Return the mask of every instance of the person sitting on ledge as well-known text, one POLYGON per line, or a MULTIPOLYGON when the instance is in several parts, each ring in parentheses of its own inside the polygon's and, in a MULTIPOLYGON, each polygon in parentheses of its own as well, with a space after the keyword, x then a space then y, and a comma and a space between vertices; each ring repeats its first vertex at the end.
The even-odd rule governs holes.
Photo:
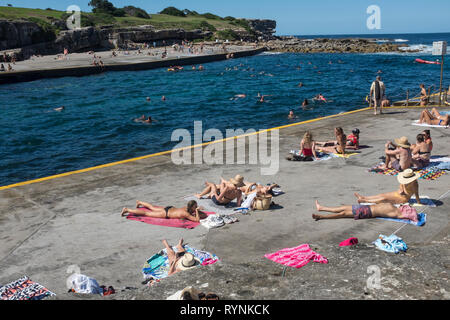
POLYGON ((392 192, 370 196, 363 196, 357 193, 353 194, 357 197, 359 203, 372 203, 376 204, 381 203, 386 203, 399 204, 408 203, 414 194, 418 204, 421 204, 419 194, 419 187, 417 179, 420 177, 420 173, 414 173, 412 169, 407 169, 400 173, 397 177, 398 182, 400 183, 399 190, 392 192))
POLYGON ((335 133, 336 141, 320 142, 316 142, 316 150, 327 153, 333 153, 345 155, 346 143, 346 136, 343 131, 344 130, 340 127, 336 127, 334 131, 335 131, 335 133))
POLYGON ((302 140, 300 144, 300 149, 299 154, 301 155, 290 155, 285 159, 292 161, 313 161, 318 159, 315 148, 316 148, 316 143, 313 139, 312 135, 308 130, 304 135, 302 140))
POLYGON ((329 215, 316 214, 312 214, 312 218, 316 220, 316 221, 324 219, 331 219, 352 218, 356 220, 364 219, 368 219, 380 217, 399 219, 407 219, 416 222, 418 221, 417 212, 415 209, 408 205, 404 205, 398 208, 390 203, 383 203, 372 205, 346 205, 338 207, 326 207, 319 204, 316 199, 316 205, 317 211, 324 211, 334 213, 329 215))
POLYGON ((420 124, 425 123, 431 125, 448 126, 450 122, 450 115, 441 115, 436 108, 433 108, 431 112, 427 109, 423 110, 421 113, 419 121, 420 124))
POLYGON ((211 199, 216 205, 226 205, 235 199, 237 199, 237 206, 240 207, 242 200, 242 192, 239 188, 244 186, 244 178, 240 175, 236 175, 235 178, 232 178, 228 181, 222 179, 220 186, 209 182, 205 182, 206 188, 200 193, 194 195, 200 199, 204 196, 211 199))
POLYGON ((4 65, 2 64, 1 63, 0 70, 1 72, 5 72, 6 70, 4 65))
POLYGON ((399 171, 404 171, 412 166, 412 156, 410 147, 412 147, 408 141, 407 137, 402 137, 398 139, 395 139, 393 143, 389 141, 385 144, 385 151, 386 159, 385 163, 379 169, 386 169, 391 168, 395 169, 399 171))
POLYGON ((125 217, 128 213, 137 216, 142 216, 154 218, 173 219, 183 219, 199 223, 200 219, 204 219, 208 216, 200 210, 203 208, 199 208, 196 201, 192 200, 188 202, 186 207, 180 208, 176 208, 172 206, 156 206, 149 203, 143 202, 138 200, 136 203, 136 209, 132 209, 125 207, 122 210, 121 215, 125 217), (142 209, 142 207, 151 210, 149 211, 142 209))

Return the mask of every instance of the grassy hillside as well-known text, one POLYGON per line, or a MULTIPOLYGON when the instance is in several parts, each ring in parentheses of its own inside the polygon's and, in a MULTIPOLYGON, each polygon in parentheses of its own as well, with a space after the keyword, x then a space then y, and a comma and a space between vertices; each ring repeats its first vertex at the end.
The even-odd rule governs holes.
MULTIPOLYGON (((103 14, 96 14, 89 12, 82 12, 81 22, 82 26, 91 26, 114 25, 118 27, 123 27, 145 25, 151 25, 158 29, 181 28, 188 30, 200 29, 212 31, 244 30, 248 30, 248 26, 245 20, 235 19, 231 17, 223 18, 211 15, 204 16, 200 15, 189 15, 185 17, 181 17, 162 14, 151 14, 151 19, 147 19, 130 16, 120 17, 115 17, 103 14)), ((39 22, 39 24, 48 26, 52 22, 56 20, 64 20, 70 15, 63 11, 50 10, 9 7, 0 6, 0 19, 27 20, 35 22, 39 22)))

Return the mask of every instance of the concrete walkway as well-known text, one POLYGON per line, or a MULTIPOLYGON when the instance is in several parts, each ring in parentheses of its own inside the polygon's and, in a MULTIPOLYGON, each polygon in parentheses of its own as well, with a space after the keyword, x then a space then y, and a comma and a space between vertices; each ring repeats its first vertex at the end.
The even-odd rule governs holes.
MULTIPOLYGON (((161 299, 189 285, 198 286, 208 282, 208 290, 230 299, 403 299, 449 299, 448 225, 450 173, 434 181, 419 180, 421 194, 437 199, 447 193, 447 197, 439 199, 437 208, 427 209, 428 221, 424 227, 405 226, 397 234, 404 239, 410 248, 406 254, 394 255, 377 250, 370 245, 380 234, 389 235, 404 224, 375 219, 360 221, 350 219, 315 221, 311 218, 316 198, 324 205, 357 204, 353 192, 370 195, 397 190, 397 178, 366 172, 380 161, 386 141, 406 135, 412 144, 423 128, 410 125, 418 117, 421 109, 393 109, 386 109, 386 114, 376 117, 368 110, 285 128, 280 131, 280 170, 275 176, 262 176, 258 165, 203 165, 178 166, 172 163, 169 154, 0 191, 0 285, 27 275, 59 295, 55 299, 73 299, 77 296, 65 294, 67 273, 69 265, 78 265, 82 273, 97 279, 99 283, 119 288, 127 286, 139 288, 114 295, 107 299, 161 299), (191 230, 155 226, 128 220, 119 216, 123 206, 133 207, 137 199, 161 205, 184 206, 183 197, 201 190, 205 180, 218 181, 221 176, 228 178, 241 173, 246 181, 277 182, 286 193, 274 199, 281 208, 238 216, 239 222, 209 231, 201 226, 191 230), (218 264, 177 274, 150 288, 143 288, 141 269, 145 260, 163 248, 161 240, 166 239, 174 246, 180 237, 191 246, 212 252, 222 258, 218 264), (370 147, 347 159, 339 158, 313 163, 288 162, 284 159, 289 150, 296 149, 305 130, 311 130, 316 141, 333 139, 333 128, 340 125, 347 134, 357 126, 361 132, 361 143, 370 147), (308 242, 316 251, 329 259, 329 264, 312 263, 301 269, 288 269, 264 258, 264 254, 308 242), (366 289, 367 268, 372 265, 380 266, 383 289, 366 289), (352 248, 339 248, 338 243, 351 236, 359 238, 359 245, 352 248)), ((434 144, 433 155, 450 156, 450 129, 430 128, 434 144)), ((95 298, 90 295, 77 298, 95 298)))

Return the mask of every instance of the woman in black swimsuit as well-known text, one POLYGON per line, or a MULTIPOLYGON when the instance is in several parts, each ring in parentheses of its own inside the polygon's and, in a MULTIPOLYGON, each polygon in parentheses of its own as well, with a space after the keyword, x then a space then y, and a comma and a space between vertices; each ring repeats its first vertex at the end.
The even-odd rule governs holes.
POLYGON ((412 161, 415 166, 419 169, 421 169, 429 165, 431 153, 430 146, 425 141, 425 136, 422 134, 418 134, 416 138, 417 142, 417 143, 411 146, 412 155, 412 161))

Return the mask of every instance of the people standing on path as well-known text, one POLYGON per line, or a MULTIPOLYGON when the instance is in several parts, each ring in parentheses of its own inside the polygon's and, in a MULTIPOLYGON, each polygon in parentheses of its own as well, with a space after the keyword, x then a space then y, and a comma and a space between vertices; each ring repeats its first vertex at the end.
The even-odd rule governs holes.
POLYGON ((372 84, 370 90, 370 101, 371 105, 373 102, 374 110, 374 115, 378 115, 377 110, 379 106, 380 109, 380 114, 382 114, 382 102, 385 96, 385 86, 383 82, 381 81, 381 77, 377 76, 375 81, 372 84))

